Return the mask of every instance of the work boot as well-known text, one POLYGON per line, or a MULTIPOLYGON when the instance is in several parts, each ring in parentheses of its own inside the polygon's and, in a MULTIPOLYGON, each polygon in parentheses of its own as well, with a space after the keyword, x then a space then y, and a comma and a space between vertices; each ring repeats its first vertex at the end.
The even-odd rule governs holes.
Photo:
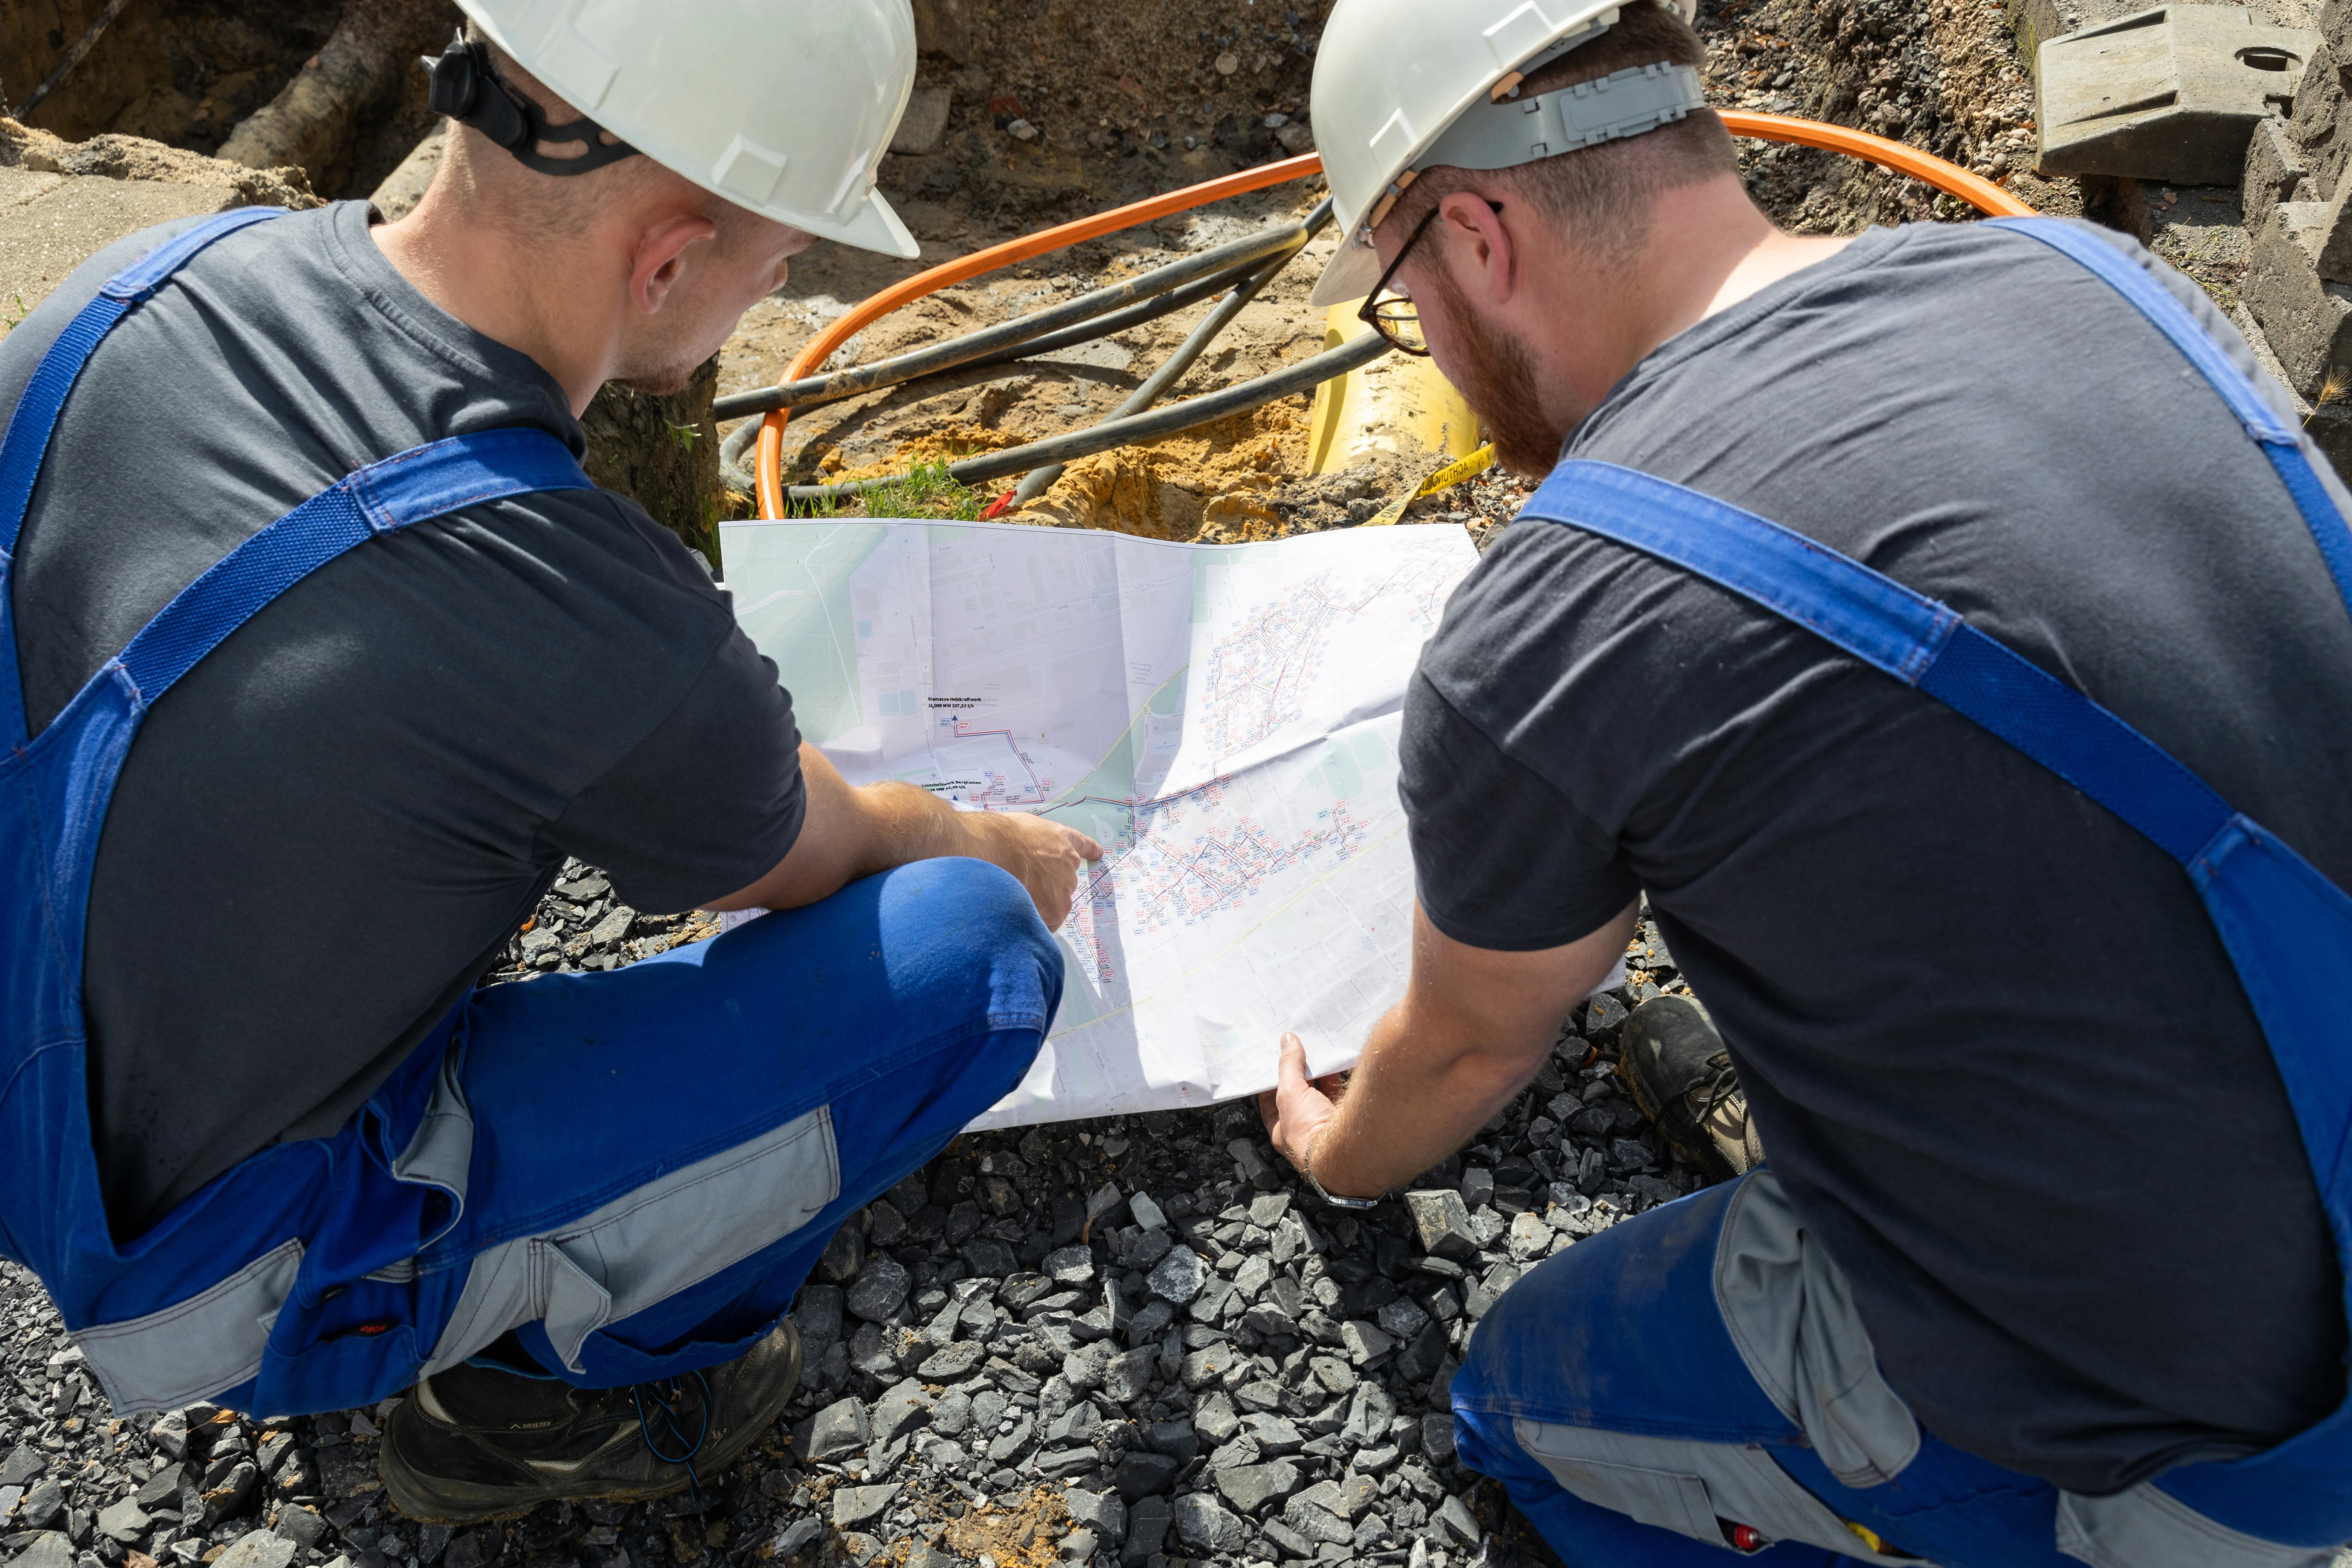
POLYGON ((1674 994, 1656 996, 1634 1007, 1622 1028, 1617 1075, 1640 1110, 1680 1156, 1718 1181, 1743 1173, 1764 1161, 1763 1150, 1726 1047, 1704 1006, 1691 996, 1674 994))
POLYGON ((591 1499, 624 1503, 656 1498, 709 1481, 776 1420, 797 1387, 803 1360, 798 1331, 788 1321, 745 1355, 722 1365, 666 1380, 608 1390, 582 1390, 561 1382, 469 1363, 422 1380, 390 1417, 382 1438, 379 1469, 386 1489, 402 1514, 422 1521, 456 1524, 520 1516, 542 1503, 561 1499, 591 1499))

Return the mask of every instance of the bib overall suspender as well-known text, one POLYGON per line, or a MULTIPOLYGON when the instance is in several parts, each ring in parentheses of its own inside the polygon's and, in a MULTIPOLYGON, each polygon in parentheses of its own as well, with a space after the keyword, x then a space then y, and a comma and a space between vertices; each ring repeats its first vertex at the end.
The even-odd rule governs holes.
MULTIPOLYGON (((1574 527, 1659 557, 1793 621, 1980 725, 2098 801, 2181 863, 2230 953, 2282 1073, 2347 1275, 2347 1319, 2352 1319, 2352 897, 2121 719, 1935 602, 1866 566, 1766 520, 1678 485, 1605 463, 1573 459, 1554 471, 1522 516, 1574 527)), ((2308 526, 2333 580, 2352 611, 2352 531, 2314 470, 2293 426, 2282 420, 2179 301, 2137 263, 2094 236, 2046 219, 1994 224, 2062 252, 2122 294, 2203 376, 2264 451, 2308 526)), ((2232 1462, 2190 1464, 2160 1476, 2154 1485, 2200 1514, 2249 1535, 2286 1544, 2323 1548, 2352 1540, 2352 1399, 2327 1419, 2268 1452, 2232 1462)))
MULTIPOLYGON (((530 492, 593 489, 562 442, 539 429, 499 429, 432 443, 360 468, 246 540, 181 592, 88 682, 37 738, 27 734, 10 594, 16 546, 50 440, 79 374, 108 334, 209 245, 284 212, 258 207, 226 214, 186 231, 110 279, 46 353, 0 439, 0 1249, 40 1276, 120 1414, 170 1407, 252 1385, 277 1319, 291 1297, 337 1292, 379 1268, 376 1257, 352 1258, 351 1243, 320 1241, 329 1216, 386 1211, 393 1215, 361 1243, 394 1262, 415 1251, 420 1178, 364 1111, 336 1138, 269 1147, 207 1186, 137 1240, 117 1247, 108 1224, 90 1140, 81 970, 90 877, 112 789, 145 714, 184 674, 279 595, 349 549, 463 508, 530 492)), ((436 1165, 443 1195, 462 1204, 465 1150, 436 1165)))

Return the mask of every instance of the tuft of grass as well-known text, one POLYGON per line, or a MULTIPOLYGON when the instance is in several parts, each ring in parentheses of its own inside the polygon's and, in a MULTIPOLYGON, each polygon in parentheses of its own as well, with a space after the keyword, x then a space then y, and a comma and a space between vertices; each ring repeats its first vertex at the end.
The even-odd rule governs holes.
POLYGON ((0 331, 12 331, 27 318, 29 312, 19 293, 11 296, 11 310, 4 316, 0 316, 0 331))
POLYGON ((2347 395, 2352 395, 2352 376, 2343 365, 2330 365, 2311 413, 2303 423, 2305 428, 2321 409, 2345 400, 2347 395))
POLYGON ((962 485, 950 476, 945 462, 916 467, 903 480, 849 499, 835 498, 791 504, 790 514, 796 518, 916 518, 969 521, 978 521, 979 512, 994 499, 990 493, 962 485))
POLYGON ((671 423, 668 427, 672 440, 680 449, 690 452, 702 433, 698 426, 671 423))

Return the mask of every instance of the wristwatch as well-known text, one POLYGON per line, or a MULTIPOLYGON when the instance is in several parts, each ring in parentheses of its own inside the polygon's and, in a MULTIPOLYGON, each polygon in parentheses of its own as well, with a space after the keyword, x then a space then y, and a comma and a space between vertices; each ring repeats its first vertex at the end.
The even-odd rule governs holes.
POLYGON ((1376 1198, 1361 1198, 1336 1195, 1325 1189, 1312 1169, 1312 1142, 1302 1152, 1301 1173, 1318 1197, 1328 1205, 1349 1211, 1364 1211, 1373 1209, 1380 1200, 1376 1198))

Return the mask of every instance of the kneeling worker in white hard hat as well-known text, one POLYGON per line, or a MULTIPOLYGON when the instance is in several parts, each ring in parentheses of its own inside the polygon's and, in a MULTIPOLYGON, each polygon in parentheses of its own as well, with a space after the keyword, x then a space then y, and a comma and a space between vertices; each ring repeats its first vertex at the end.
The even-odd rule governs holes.
POLYGON ((921 1164, 1024 1076, 1059 998, 1062 963, 1052 939, 1093 843, 1038 817, 961 815, 912 787, 852 788, 797 737, 790 700, 697 558, 635 505, 589 485, 578 416, 606 380, 675 390, 816 237, 914 257, 873 175, 914 82, 908 0, 776 0, 763 6, 464 0, 475 26, 432 66, 435 105, 457 121, 430 192, 396 225, 352 202, 301 215, 252 210, 150 230, 101 253, 0 343, 0 1251, 36 1269, 120 1415, 210 1401, 268 1413, 348 1409, 406 1390, 380 1449, 392 1501, 426 1521, 512 1516, 552 1498, 658 1496, 726 1464, 778 1416, 801 1375, 793 1294, 845 1217, 921 1164), (564 973, 477 990, 571 855, 607 871, 591 914, 770 907, 769 918, 610 973, 564 973))
POLYGON ((1264 1110, 1279 1147, 1336 1202, 1368 1201, 1464 1148, 1517 1193, 1507 1264, 1456 1285, 1443 1257, 1395 1282, 1431 1310, 1416 1360, 1462 1359, 1446 1389, 1457 1443, 1577 1568, 1898 1559, 1960 1568, 2324 1564, 2352 1533, 2344 1241, 2352 1241, 2352 545, 2344 486, 2299 432, 2292 404, 2202 292, 2118 234, 2042 219, 1800 237, 1778 231, 1745 195, 1725 126, 1699 105, 1699 39, 1660 5, 1340 0, 1321 43, 1312 104, 1338 213, 1353 233, 1318 297, 1353 299, 1406 352, 1429 352, 1483 415, 1510 468, 1548 480, 1454 597, 1409 690, 1401 747, 1420 909, 1411 984, 1345 1085, 1310 1082, 1295 1037, 1264 1110), (1623 954, 1642 895, 1696 996, 1655 995, 1617 1030, 1578 1006, 1623 954), (1570 1014, 1615 1065, 1577 1040, 1532 1138, 1495 1116, 1544 1066, 1570 1014), (1675 1202, 1654 1166, 1662 1139, 1724 1180, 1675 1202), (1621 1083, 1657 1136, 1625 1139, 1621 1083))

